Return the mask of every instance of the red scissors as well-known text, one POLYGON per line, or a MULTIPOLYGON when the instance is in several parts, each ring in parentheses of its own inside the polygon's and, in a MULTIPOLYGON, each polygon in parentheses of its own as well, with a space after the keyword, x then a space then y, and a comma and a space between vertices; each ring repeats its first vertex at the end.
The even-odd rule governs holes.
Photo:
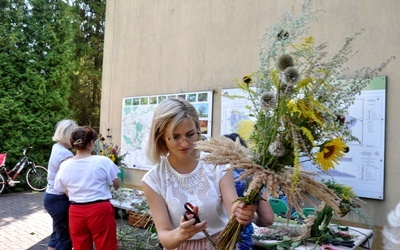
MULTIPOLYGON (((194 209, 194 207, 191 203, 187 202, 184 205, 186 212, 184 212, 183 216, 186 221, 190 219, 186 216, 191 214, 194 215, 195 222, 194 224, 202 222, 201 221, 199 217, 197 212, 196 214, 193 209, 194 209)), ((208 233, 207 231, 203 230, 203 232, 208 240, 210 241, 212 245, 216 248, 216 245, 211 237, 208 233)))

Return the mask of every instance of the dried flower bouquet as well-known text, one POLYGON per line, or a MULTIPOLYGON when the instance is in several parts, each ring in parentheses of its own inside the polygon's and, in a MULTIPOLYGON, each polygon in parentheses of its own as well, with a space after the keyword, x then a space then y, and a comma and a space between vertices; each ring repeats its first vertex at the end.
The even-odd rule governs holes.
MULTIPOLYGON (((293 183, 293 168, 285 167, 278 172, 272 169, 265 168, 253 162, 251 153, 248 149, 242 146, 239 141, 235 142, 225 137, 216 137, 208 141, 199 141, 196 146, 198 149, 210 153, 201 158, 208 163, 218 165, 230 164, 232 169, 244 169, 246 170, 240 179, 245 179, 251 177, 252 179, 243 200, 247 204, 253 204, 258 194, 261 187, 265 187, 266 196, 276 196, 280 187, 286 193, 290 204, 295 207, 297 211, 301 211, 301 206, 306 202, 312 203, 308 196, 317 197, 339 214, 340 210, 339 207, 341 199, 336 195, 334 191, 312 177, 315 173, 311 172, 301 171, 294 189, 292 187, 293 183)), ((240 233, 241 227, 233 216, 225 228, 221 233, 216 241, 217 249, 235 249, 240 233)), ((308 223, 302 233, 299 239, 309 237, 312 227, 312 223, 308 223)), ((286 218, 291 218, 288 214, 286 218)))
POLYGON ((215 137, 207 141, 200 141, 195 144, 198 149, 210 153, 203 156, 202 160, 208 163, 216 165, 221 165, 230 164, 231 169, 243 169, 245 170, 239 179, 252 179, 245 194, 245 198, 250 196, 252 190, 256 190, 255 196, 257 196, 259 188, 265 185, 265 191, 268 196, 276 196, 280 188, 287 195, 289 203, 295 207, 297 211, 301 211, 301 207, 305 202, 312 203, 307 194, 314 196, 319 198, 339 213, 339 205, 341 200, 332 190, 322 183, 313 179, 314 172, 301 171, 297 182, 292 190, 293 174, 294 169, 291 167, 285 167, 278 172, 272 169, 262 167, 254 162, 251 151, 240 144, 240 142, 234 142, 230 139, 225 137, 215 137))

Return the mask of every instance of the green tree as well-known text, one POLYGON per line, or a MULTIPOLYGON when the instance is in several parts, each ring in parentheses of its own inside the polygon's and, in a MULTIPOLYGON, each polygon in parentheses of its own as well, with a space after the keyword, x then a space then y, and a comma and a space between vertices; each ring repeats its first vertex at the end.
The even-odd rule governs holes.
POLYGON ((47 165, 52 143, 51 138, 57 122, 62 119, 71 118, 73 114, 68 107, 68 100, 75 68, 76 70, 75 55, 73 17, 70 6, 60 0, 0 0, 0 96, 0 138, 3 142, 0 146, 0 151, 9 153, 7 160, 8 164, 14 164, 21 156, 20 150, 26 145, 32 145, 31 157, 39 164, 47 165))
POLYGON ((76 56, 79 65, 73 80, 73 94, 70 98, 70 108, 76 112, 75 117, 80 125, 89 125, 98 131, 99 130, 100 116, 101 83, 102 73, 103 51, 104 42, 105 14, 106 0, 76 0, 72 3, 77 16, 75 24, 78 32, 75 38, 75 43, 77 47, 76 56))

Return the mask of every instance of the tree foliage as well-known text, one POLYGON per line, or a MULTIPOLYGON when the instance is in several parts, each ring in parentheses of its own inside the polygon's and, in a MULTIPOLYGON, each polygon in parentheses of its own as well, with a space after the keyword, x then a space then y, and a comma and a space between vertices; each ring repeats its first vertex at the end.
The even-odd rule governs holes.
POLYGON ((81 125, 89 125, 98 130, 99 125, 101 82, 106 0, 0 0, 0 138, 2 142, 0 146, 0 152, 8 152, 7 162, 9 166, 16 163, 21 156, 21 149, 30 144, 33 148, 31 155, 36 162, 46 166, 53 143, 51 139, 57 122, 63 119, 74 119, 81 125))
POLYGON ((47 165, 51 147, 53 143, 51 139, 57 122, 62 119, 71 118, 73 114, 69 108, 68 102, 74 73, 77 67, 75 59, 75 51, 73 17, 70 6, 60 0, 0 0, 0 132, 0 152, 8 152, 7 164, 14 164, 21 156, 21 149, 26 145, 31 145, 33 149, 30 154, 37 164, 47 165))
POLYGON ((78 68, 74 76, 72 93, 74 93, 70 98, 70 108, 76 112, 75 117, 80 125, 89 125, 97 130, 99 129, 100 115, 101 84, 104 38, 106 0, 75 0, 73 4, 74 12, 78 14, 75 23, 77 34, 75 37, 76 51, 76 57, 78 61, 78 68))

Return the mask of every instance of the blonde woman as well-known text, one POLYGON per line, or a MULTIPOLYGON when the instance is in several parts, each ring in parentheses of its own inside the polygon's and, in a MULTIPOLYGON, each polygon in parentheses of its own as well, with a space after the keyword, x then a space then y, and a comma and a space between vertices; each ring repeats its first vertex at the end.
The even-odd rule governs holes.
POLYGON ((50 237, 50 241, 48 243, 48 250, 58 249, 62 250, 71 249, 72 245, 69 233, 68 224, 68 211, 70 204, 68 197, 65 193, 54 190, 54 180, 62 162, 74 156, 70 149, 72 148, 70 142, 70 137, 73 130, 78 127, 75 121, 67 119, 58 122, 55 132, 52 139, 55 143, 52 147, 48 165, 48 174, 47 178, 48 184, 44 197, 44 206, 46 210, 52 218, 53 222, 53 231, 50 237))
POLYGON ((235 214, 239 223, 246 225, 250 223, 257 207, 256 205, 247 206, 241 202, 235 202, 237 197, 232 171, 223 171, 226 166, 214 166, 203 162, 199 159, 201 152, 195 149, 195 142, 201 139, 199 118, 196 110, 188 101, 181 99, 170 99, 162 102, 155 110, 147 151, 147 156, 156 166, 147 172, 142 180, 143 188, 157 231, 159 239, 165 249, 186 249, 197 250, 212 249, 212 244, 206 237, 203 231, 207 232, 214 241, 226 225, 230 216, 235 214), (187 216, 187 221, 183 215, 185 211, 184 204, 189 201, 194 207, 193 211, 198 212, 201 222, 197 223, 192 214, 187 216))

